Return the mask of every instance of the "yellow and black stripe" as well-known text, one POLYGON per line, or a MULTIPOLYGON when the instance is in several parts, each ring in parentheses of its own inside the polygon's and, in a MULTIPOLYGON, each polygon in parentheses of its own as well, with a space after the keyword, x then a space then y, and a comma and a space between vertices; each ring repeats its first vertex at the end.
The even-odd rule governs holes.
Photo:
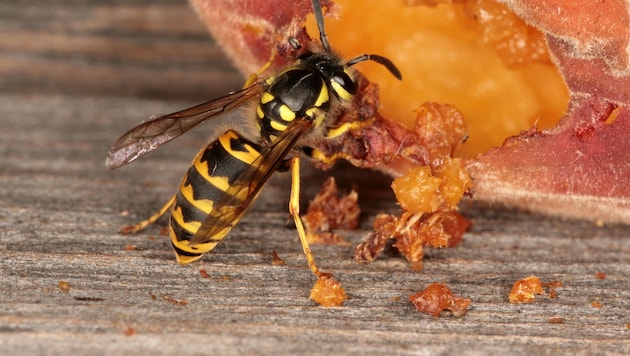
MULTIPOLYGON (((173 205, 171 209, 171 217, 169 227, 169 235, 179 263, 184 264, 195 261, 214 248, 225 236, 230 230, 225 228, 224 233, 215 235, 208 241, 201 244, 190 245, 190 241, 198 231, 202 223, 214 208, 215 204, 223 197, 236 178, 249 168, 253 161, 260 156, 260 146, 244 138, 234 131, 230 129, 197 154, 190 168, 182 180, 173 205)), ((241 197, 232 197, 236 204, 242 202, 241 197)), ((231 221, 228 225, 233 225, 238 221, 231 221)))

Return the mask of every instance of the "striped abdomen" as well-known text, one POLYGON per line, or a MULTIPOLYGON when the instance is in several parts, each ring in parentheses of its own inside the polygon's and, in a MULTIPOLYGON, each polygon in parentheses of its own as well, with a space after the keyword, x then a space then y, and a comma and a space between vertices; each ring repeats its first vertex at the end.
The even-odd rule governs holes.
POLYGON ((181 182, 171 214, 169 229, 169 235, 179 263, 184 264, 195 261, 214 248, 228 233, 229 229, 212 237, 208 242, 192 246, 188 244, 217 202, 238 176, 249 167, 254 160, 260 155, 260 147, 231 130, 229 130, 197 154, 192 165, 181 182))

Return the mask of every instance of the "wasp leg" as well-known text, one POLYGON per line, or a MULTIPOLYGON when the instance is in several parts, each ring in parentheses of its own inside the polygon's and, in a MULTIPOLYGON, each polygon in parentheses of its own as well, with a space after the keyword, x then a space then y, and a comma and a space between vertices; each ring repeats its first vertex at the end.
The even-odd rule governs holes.
POLYGON ((265 72, 271 65, 271 58, 270 61, 265 64, 262 68, 255 73, 250 74, 247 79, 243 86, 243 89, 247 88, 254 84, 257 81, 261 74, 265 72))
MULTIPOLYGON (((337 161, 341 159, 345 159, 352 162, 352 157, 348 154, 343 152, 339 152, 329 155, 318 149, 314 148, 310 148, 304 152, 308 157, 321 162, 328 166, 332 166, 337 161)), ((359 121, 347 122, 337 127, 329 128, 326 134, 326 138, 330 139, 338 137, 349 131, 356 130, 372 125, 373 120, 367 120, 365 121, 359 121)))
POLYGON ((251 86, 262 74, 263 73, 269 69, 277 52, 276 52, 275 48, 274 48, 267 63, 265 64, 255 73, 250 74, 248 78, 244 84, 243 88, 247 88, 251 86))
POLYGON ((173 195, 160 209, 160 210, 148 218, 134 225, 125 226, 121 229, 121 233, 125 234, 137 232, 145 228, 149 225, 153 223, 166 213, 169 209, 170 210, 175 203, 176 199, 176 195, 173 195))
MULTIPOLYGON (((256 73, 252 73, 252 74, 248 76, 248 78, 244 84, 243 87, 243 89, 248 88, 254 83, 258 80, 259 76, 258 72, 256 73)), ((267 65, 266 64, 264 68, 266 69, 267 65)))
POLYGON ((344 153, 337 153, 330 155, 326 154, 320 150, 316 149, 313 149, 306 153, 308 157, 312 159, 320 162, 327 166, 332 166, 336 162, 341 159, 348 158, 348 155, 344 153))
POLYGON ((364 121, 359 121, 347 122, 337 127, 332 128, 328 128, 326 135, 327 138, 334 138, 339 136, 349 131, 359 129, 371 125, 373 120, 368 120, 364 121))
POLYGON ((289 211, 294 220, 296 227, 309 267, 318 279, 325 278, 329 278, 332 274, 324 272, 320 272, 316 264, 306 236, 305 228, 304 227, 299 214, 300 179, 300 158, 296 156, 291 159, 292 184, 289 205, 289 211))

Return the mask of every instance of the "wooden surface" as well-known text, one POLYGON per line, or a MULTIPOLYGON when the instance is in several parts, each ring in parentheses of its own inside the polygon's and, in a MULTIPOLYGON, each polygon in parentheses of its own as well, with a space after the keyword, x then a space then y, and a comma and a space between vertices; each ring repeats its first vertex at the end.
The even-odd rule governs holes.
MULTIPOLYGON (((412 271, 401 258, 389 254, 370 264, 356 264, 350 247, 313 246, 320 268, 335 272, 351 298, 341 308, 324 309, 307 299, 314 280, 307 267, 294 231, 285 227, 289 177, 274 178, 247 217, 213 253, 198 263, 183 267, 176 265, 168 242, 156 226, 131 237, 116 233, 121 226, 147 217, 170 196, 211 127, 203 127, 128 167, 110 173, 103 168, 106 149, 117 136, 152 113, 165 113, 238 87, 242 80, 221 56, 184 2, 78 2, 26 2, 0 4, 0 329, 0 354, 172 354, 176 353, 257 354, 454 354, 495 354, 630 353, 630 226, 596 226, 590 222, 562 221, 529 214, 464 205, 463 210, 475 225, 456 249, 428 250, 423 271, 412 271), (436 281, 446 282, 457 295, 473 299, 466 317, 433 317, 417 313, 407 297, 436 281), (542 295, 533 304, 511 305, 506 299, 513 282, 533 273, 545 281, 563 281, 556 300, 542 295), (271 254, 275 250, 288 264, 273 267, 271 254), (59 281, 70 283, 68 292, 59 288, 59 281), (605 272, 605 279, 596 279, 596 272, 605 272), (551 323, 550 318, 562 318, 562 324, 551 323)), ((343 166, 325 173, 304 167, 304 201, 313 197, 329 173, 337 176, 340 187, 358 189, 362 209, 360 230, 344 234, 354 244, 368 232, 375 213, 397 210, 387 177, 343 166)))

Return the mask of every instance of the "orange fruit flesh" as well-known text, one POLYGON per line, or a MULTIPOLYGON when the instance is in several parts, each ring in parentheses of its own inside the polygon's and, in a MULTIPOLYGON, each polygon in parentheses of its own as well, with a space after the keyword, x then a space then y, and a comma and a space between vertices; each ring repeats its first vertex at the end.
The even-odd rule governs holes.
MULTIPOLYGON (((462 112, 469 130, 470 138, 455 154, 464 157, 472 157, 493 147, 500 146, 503 140, 537 124, 539 128, 551 128, 567 109, 568 93, 561 76, 545 54, 537 53, 546 50, 542 36, 513 15, 504 7, 490 0, 477 0, 432 6, 421 5, 409 6, 403 1, 337 0, 338 17, 326 16, 326 29, 332 48, 348 59, 362 53, 374 53, 389 57, 403 73, 403 81, 398 81, 381 65, 371 62, 360 63, 355 67, 380 87, 381 111, 384 117, 411 127, 415 118, 413 110, 425 102, 435 102, 454 105, 462 112), (541 45, 528 47, 524 34, 534 34, 541 45), (511 36, 511 41, 500 41, 511 36)), ((317 27, 311 17, 308 23, 309 34, 317 34, 317 27)))
POLYGON ((470 186, 471 182, 469 176, 462 170, 460 159, 456 158, 445 162, 438 168, 437 172, 432 172, 431 168, 426 166, 421 166, 413 168, 406 174, 395 179, 392 184, 392 188, 401 207, 405 210, 414 213, 419 213, 434 212, 440 210, 448 210, 455 209, 464 193, 470 186))

